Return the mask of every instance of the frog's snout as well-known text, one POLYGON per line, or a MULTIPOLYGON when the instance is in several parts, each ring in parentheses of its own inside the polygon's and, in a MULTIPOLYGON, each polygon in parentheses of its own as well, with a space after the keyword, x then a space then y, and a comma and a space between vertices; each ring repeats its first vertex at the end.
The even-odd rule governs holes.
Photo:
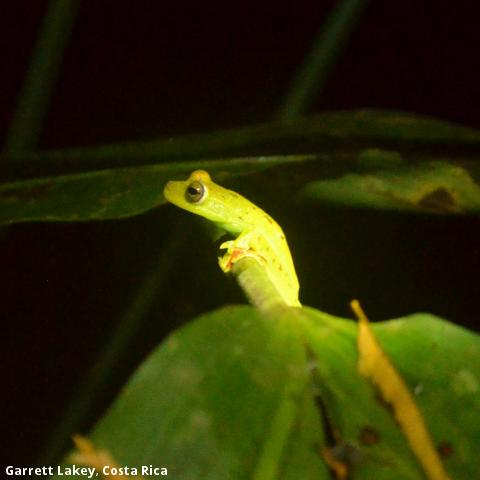
POLYGON ((169 181, 165 186, 163 192, 164 195, 166 199, 170 201, 174 185, 173 186, 174 182, 173 181, 169 181))

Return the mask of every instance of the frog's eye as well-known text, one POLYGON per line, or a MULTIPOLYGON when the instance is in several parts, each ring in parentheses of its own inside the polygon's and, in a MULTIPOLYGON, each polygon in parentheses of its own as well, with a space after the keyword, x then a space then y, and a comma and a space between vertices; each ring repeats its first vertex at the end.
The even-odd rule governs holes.
POLYGON ((188 186, 185 193, 186 198, 188 202, 193 203, 198 203, 202 201, 205 197, 207 192, 206 188, 204 184, 198 181, 192 181, 188 186))

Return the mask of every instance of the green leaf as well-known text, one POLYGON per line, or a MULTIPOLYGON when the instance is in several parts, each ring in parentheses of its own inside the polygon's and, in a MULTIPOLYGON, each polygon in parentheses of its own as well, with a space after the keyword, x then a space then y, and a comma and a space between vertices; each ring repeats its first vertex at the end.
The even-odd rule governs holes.
POLYGON ((299 332, 291 318, 283 317, 275 320, 261 316, 253 307, 226 308, 200 318, 169 338, 140 368, 105 418, 101 421, 92 438, 95 444, 109 450, 120 463, 132 466, 153 464, 167 467, 174 478, 191 479, 213 479, 272 478, 285 452, 284 445, 295 424, 297 406, 302 400, 302 392, 308 380, 303 349, 299 337, 299 332))
POLYGON ((305 313, 308 320, 304 324, 311 351, 311 361, 315 362, 316 367, 313 375, 332 428, 338 435, 337 441, 340 452, 345 451, 355 473, 354 479, 391 479, 395 478, 410 479, 423 478, 420 468, 417 464, 400 430, 395 423, 388 410, 378 403, 373 388, 357 373, 357 362, 358 358, 356 344, 357 327, 354 322, 336 318, 309 308, 305 313), (361 438, 365 431, 375 431, 379 439, 379 443, 369 446, 362 445, 361 438))
POLYGON ((303 189, 302 194, 305 198, 357 207, 437 213, 457 213, 480 212, 480 186, 475 182, 466 169, 443 162, 428 162, 415 166, 405 166, 388 168, 388 164, 392 159, 392 154, 387 152, 383 155, 378 153, 384 160, 383 170, 364 174, 347 174, 339 178, 326 180, 320 180, 308 183, 303 189))
POLYGON ((0 186, 0 224, 5 224, 28 221, 79 221, 122 218, 139 214, 165 203, 163 188, 167 181, 180 175, 184 176, 198 168, 207 168, 213 173, 218 172, 223 168, 233 173, 240 169, 258 171, 286 161, 300 161, 303 157, 297 156, 293 159, 287 156, 283 158, 273 157, 265 160, 261 158, 210 162, 193 162, 178 164, 150 165, 139 167, 104 170, 8 183, 0 186))
POLYGON ((478 413, 480 409, 480 337, 461 327, 442 321, 430 314, 422 313, 376 325, 375 331, 385 350, 404 378, 411 391, 415 393, 415 399, 421 410, 432 435, 441 454, 445 456, 444 461, 453 478, 474 478, 480 469, 480 459, 478 453, 480 446, 480 425, 478 421, 478 413))
POLYGON ((308 197, 325 201, 386 208, 455 212, 478 210, 479 194, 475 179, 479 176, 480 132, 434 119, 400 112, 368 111, 330 112, 286 125, 276 123, 202 135, 160 140, 46 152, 1 158, 3 183, 0 187, 0 224, 28 221, 73 221, 118 218, 139 214, 163 203, 162 189, 166 181, 185 175, 198 168, 208 169, 220 183, 226 177, 290 164, 295 166, 295 175, 288 174, 288 199, 293 188, 305 186, 308 197))
MULTIPOLYGON (((169 475, 184 479, 330 479, 321 452, 333 438, 327 439, 324 432, 333 432, 334 452, 350 462, 351 479, 424 479, 423 473, 389 410, 379 401, 372 386, 357 373, 356 324, 309 308, 296 309, 282 308, 263 314, 250 307, 228 307, 203 316, 174 334, 145 361, 92 433, 91 439, 97 448, 108 450, 119 464, 129 466, 152 465, 168 467, 169 475)), ((428 314, 417 315, 373 325, 379 340, 413 391, 436 445, 451 453, 444 461, 452 478, 474 478, 479 469, 480 428, 476 418, 480 405, 480 337, 428 314)))

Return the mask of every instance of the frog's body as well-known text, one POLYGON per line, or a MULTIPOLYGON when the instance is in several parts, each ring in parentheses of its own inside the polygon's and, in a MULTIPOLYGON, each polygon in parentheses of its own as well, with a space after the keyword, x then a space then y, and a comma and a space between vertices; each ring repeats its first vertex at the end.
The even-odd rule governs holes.
POLYGON ((262 266, 273 284, 287 305, 300 306, 298 298, 299 285, 289 248, 284 234, 281 228, 269 215, 242 196, 232 191, 215 184, 211 179, 208 173, 202 170, 198 170, 193 172, 187 181, 169 181, 165 188, 164 193, 167 200, 181 208, 206 218, 236 238, 230 241, 225 242, 219 247, 228 251, 218 260, 223 272, 228 272, 236 261, 245 256, 254 257, 262 266))

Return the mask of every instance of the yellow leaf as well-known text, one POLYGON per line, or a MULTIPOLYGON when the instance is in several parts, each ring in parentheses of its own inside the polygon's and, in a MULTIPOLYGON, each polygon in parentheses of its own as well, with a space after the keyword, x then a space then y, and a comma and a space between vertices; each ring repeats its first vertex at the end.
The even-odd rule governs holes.
POLYGON ((450 480, 435 448, 421 413, 407 387, 404 381, 380 346, 358 301, 353 299, 351 306, 359 321, 359 326, 357 342, 359 353, 358 367, 360 374, 372 382, 378 389, 384 401, 391 406, 395 419, 403 432, 413 452, 430 480, 450 480))

